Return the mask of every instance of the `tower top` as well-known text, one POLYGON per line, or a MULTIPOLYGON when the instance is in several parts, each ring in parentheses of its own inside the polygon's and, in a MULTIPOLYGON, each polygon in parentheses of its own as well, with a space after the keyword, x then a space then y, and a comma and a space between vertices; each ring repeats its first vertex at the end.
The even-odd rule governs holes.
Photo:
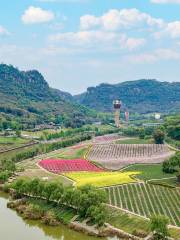
POLYGON ((114 100, 113 103, 114 109, 120 109, 122 104, 123 103, 119 100, 114 100))

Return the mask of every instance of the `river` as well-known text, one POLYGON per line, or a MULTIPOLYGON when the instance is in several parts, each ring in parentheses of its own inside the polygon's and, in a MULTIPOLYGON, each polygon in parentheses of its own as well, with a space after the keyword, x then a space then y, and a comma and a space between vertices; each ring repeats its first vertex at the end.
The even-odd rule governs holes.
POLYGON ((0 192, 0 239, 3 240, 98 240, 96 239, 105 240, 117 240, 117 238, 99 238, 87 236, 84 234, 77 232, 74 231, 68 228, 67 226, 61 225, 57 227, 53 227, 47 226, 43 224, 39 221, 24 220, 13 210, 7 208, 8 196, 7 194, 0 192))

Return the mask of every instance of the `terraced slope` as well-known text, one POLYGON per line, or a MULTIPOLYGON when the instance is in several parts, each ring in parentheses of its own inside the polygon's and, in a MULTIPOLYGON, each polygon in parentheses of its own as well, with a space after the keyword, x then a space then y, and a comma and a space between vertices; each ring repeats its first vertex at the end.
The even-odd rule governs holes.
POLYGON ((119 208, 127 210, 131 212, 148 218, 152 215, 157 214, 161 214, 166 216, 169 218, 170 224, 180 227, 180 189, 174 188, 169 188, 150 184, 140 183, 133 184, 128 184, 106 188, 109 198, 109 204, 119 207, 119 208))
POLYGON ((115 170, 119 169, 130 164, 139 163, 158 163, 162 162, 169 157, 174 154, 173 152, 168 149, 167 145, 161 144, 96 144, 95 146, 94 144, 88 154, 87 159, 92 160, 90 161, 95 161, 103 165, 103 167, 110 169, 115 170))

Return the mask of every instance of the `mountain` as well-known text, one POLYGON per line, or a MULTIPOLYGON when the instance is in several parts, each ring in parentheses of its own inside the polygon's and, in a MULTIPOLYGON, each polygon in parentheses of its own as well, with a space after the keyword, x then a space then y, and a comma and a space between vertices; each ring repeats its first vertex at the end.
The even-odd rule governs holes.
POLYGON ((25 127, 31 127, 36 124, 53 122, 58 123, 63 123, 68 126, 78 126, 86 122, 90 122, 95 115, 94 111, 90 110, 83 106, 81 106, 73 101, 73 97, 68 93, 58 90, 50 88, 48 84, 45 80, 43 76, 36 70, 26 71, 21 71, 14 67, 10 65, 0 64, 0 128, 3 122, 9 122, 12 128, 12 124, 19 124, 25 127))
POLYGON ((180 83, 176 82, 172 83, 166 82, 160 82, 154 79, 150 80, 142 79, 143 80, 129 81, 113 85, 103 83, 98 86, 94 87, 89 87, 86 92, 79 95, 74 96, 74 99, 79 103, 87 107, 100 111, 109 112, 113 110, 112 105, 113 100, 117 99, 121 100, 123 104, 121 109, 127 109, 132 112, 145 113, 156 112, 167 112, 180 111, 180 83))

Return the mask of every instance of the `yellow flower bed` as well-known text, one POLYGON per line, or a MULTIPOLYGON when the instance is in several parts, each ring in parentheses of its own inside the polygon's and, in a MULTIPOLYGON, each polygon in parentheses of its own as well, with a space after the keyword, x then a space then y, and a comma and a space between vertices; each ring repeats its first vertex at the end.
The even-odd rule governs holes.
POLYGON ((91 184, 95 186, 100 187, 115 185, 128 183, 135 182, 137 181, 131 177, 139 174, 141 173, 136 171, 131 171, 129 172, 75 172, 67 173, 64 175, 75 181, 77 186, 81 186, 87 184, 91 184))

